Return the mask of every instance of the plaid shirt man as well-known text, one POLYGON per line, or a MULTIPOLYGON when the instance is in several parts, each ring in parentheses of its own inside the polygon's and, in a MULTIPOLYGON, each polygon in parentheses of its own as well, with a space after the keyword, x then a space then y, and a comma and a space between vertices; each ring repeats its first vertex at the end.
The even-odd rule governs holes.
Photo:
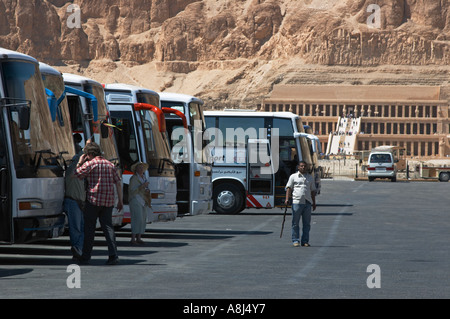
POLYGON ((112 163, 101 156, 97 156, 93 160, 85 162, 85 163, 76 169, 75 174, 78 178, 87 178, 88 184, 87 200, 92 204, 96 206, 113 207, 115 203, 114 190, 115 184, 120 181, 120 177, 112 163))

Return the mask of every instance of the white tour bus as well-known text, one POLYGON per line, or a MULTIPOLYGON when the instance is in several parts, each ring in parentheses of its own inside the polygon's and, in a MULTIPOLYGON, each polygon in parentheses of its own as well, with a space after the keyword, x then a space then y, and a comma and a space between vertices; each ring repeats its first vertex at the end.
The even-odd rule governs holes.
POLYGON ((177 166, 177 195, 178 213, 184 215, 191 215, 206 214, 212 211, 212 166, 207 161, 204 152, 207 141, 203 139, 203 134, 206 126, 203 113, 203 100, 189 95, 184 94, 160 92, 161 106, 165 114, 167 131, 169 135, 172 149, 172 158, 177 166))
POLYGON ((232 110, 204 112, 208 134, 211 138, 210 146, 215 147, 212 153, 213 161, 213 174, 212 172, 214 210, 219 213, 238 213, 246 208, 263 208, 284 207, 285 191, 285 186, 290 175, 295 172, 299 161, 303 160, 312 168, 312 161, 306 134, 300 117, 290 112, 259 112, 232 110), (258 181, 259 175, 253 176, 249 175, 249 165, 246 161, 247 156, 245 152, 248 139, 268 139, 271 144, 273 175, 274 187, 270 188, 270 183, 266 181, 258 181))
POLYGON ((176 219, 178 211, 176 201, 177 189, 175 173, 175 166, 170 156, 169 142, 165 126, 165 118, 160 106, 160 101, 158 93, 154 91, 125 84, 105 84, 105 91, 108 105, 117 140, 123 173, 124 189, 124 223, 130 223, 130 215, 128 203, 128 184, 132 175, 131 166, 139 161, 149 164, 146 177, 149 182, 152 199, 151 216, 147 216, 147 222, 172 221, 176 219))
POLYGON ((51 91, 55 95, 50 98, 51 108, 50 108, 52 119, 54 132, 58 146, 58 153, 64 165, 68 165, 75 154, 75 149, 68 105, 65 93, 65 86, 62 73, 47 64, 40 62, 39 65, 41 74, 45 88, 51 91))
POLYGON ((64 171, 58 157, 58 147, 53 129, 49 105, 46 97, 46 93, 39 69, 38 61, 30 56, 0 48, 0 187, 1 204, 0 209, 0 242, 11 244, 16 243, 25 243, 60 236, 64 230, 65 217, 63 213, 64 185, 64 171))
MULTIPOLYGON (((66 88, 65 90, 69 108, 71 125, 74 134, 78 134, 81 138, 79 146, 83 147, 88 139, 95 142, 100 146, 103 153, 103 157, 115 164, 118 170, 120 175, 122 175, 119 168, 120 161, 113 129, 111 127, 111 123, 107 106, 105 99, 105 93, 101 84, 89 78, 72 74, 63 73, 63 77, 66 88)), ((121 226, 123 220, 124 210, 118 211, 115 204, 112 218, 114 226, 121 226)), ((116 193, 116 205, 119 198, 116 193)))

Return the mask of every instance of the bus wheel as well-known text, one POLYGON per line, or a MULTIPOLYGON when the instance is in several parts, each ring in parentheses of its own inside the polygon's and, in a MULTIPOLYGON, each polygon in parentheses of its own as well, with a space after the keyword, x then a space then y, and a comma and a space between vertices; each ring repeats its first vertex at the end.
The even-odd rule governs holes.
POLYGON ((450 179, 450 173, 448 172, 441 172, 439 175, 439 181, 442 182, 448 182, 450 179))
POLYGON ((214 187, 214 192, 213 196, 214 204, 214 209, 217 213, 224 214, 236 214, 240 212, 243 205, 243 201, 242 192, 239 191, 239 188, 232 184, 225 183, 227 184, 220 184, 216 187, 214 187))

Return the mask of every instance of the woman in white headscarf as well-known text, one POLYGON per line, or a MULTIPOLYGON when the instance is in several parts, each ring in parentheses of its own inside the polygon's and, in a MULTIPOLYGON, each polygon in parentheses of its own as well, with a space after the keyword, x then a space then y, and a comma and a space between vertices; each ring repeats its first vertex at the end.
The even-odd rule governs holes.
POLYGON ((132 165, 131 169, 134 174, 131 178, 129 183, 128 194, 131 217, 131 229, 132 233, 131 244, 144 244, 141 235, 145 233, 147 213, 151 206, 151 196, 149 188, 149 184, 145 177, 145 172, 148 168, 148 164, 142 162, 138 162, 132 165))

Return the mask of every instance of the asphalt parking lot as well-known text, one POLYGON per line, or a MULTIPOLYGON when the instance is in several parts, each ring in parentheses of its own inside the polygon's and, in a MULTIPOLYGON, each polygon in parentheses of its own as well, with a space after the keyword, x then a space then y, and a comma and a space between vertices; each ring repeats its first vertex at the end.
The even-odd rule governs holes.
POLYGON ((0 246, 0 298, 110 298, 187 299, 251 299, 256 301, 266 299, 333 298, 357 299, 362 298, 450 298, 450 254, 448 245, 450 241, 450 216, 449 205, 450 183, 340 181, 324 180, 318 206, 312 217, 311 247, 292 247, 290 240, 290 211, 287 217, 282 239, 280 234, 284 210, 278 208, 267 210, 246 210, 238 215, 219 215, 214 213, 200 216, 184 217, 173 222, 150 224, 144 237, 145 246, 130 246, 130 231, 128 227, 116 232, 120 256, 120 265, 106 267, 107 249, 102 233, 98 232, 96 238, 93 259, 90 265, 72 269, 68 236, 28 245, 0 246))

